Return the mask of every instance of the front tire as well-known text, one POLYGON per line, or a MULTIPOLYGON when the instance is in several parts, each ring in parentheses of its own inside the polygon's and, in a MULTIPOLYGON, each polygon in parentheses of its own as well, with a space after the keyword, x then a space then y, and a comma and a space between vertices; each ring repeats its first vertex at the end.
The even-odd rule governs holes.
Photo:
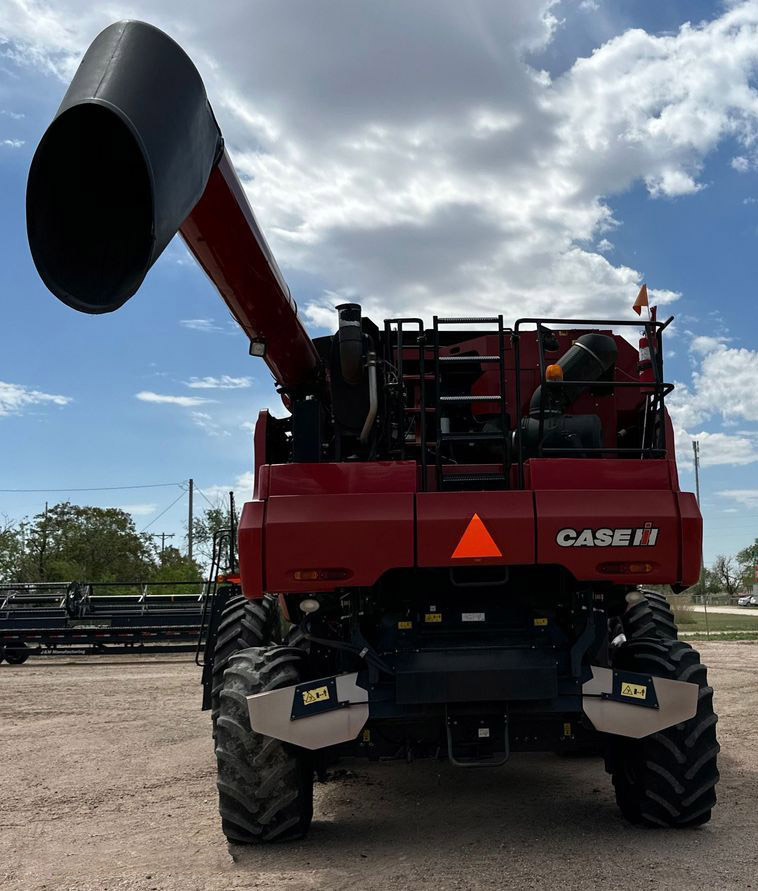
POLYGON ((280 646, 245 650, 232 656, 225 672, 219 698, 220 706, 216 729, 216 754, 218 769, 219 808, 223 832, 230 843, 251 844, 297 839, 305 835, 311 823, 313 808, 313 763, 309 752, 255 732, 251 729, 246 696, 295 685, 301 681, 304 654, 296 648, 280 646))
POLYGON ((713 710, 713 689, 707 685, 706 668, 700 661, 699 654, 686 643, 672 640, 646 639, 631 642, 620 648, 613 667, 697 684, 700 688, 696 715, 689 720, 641 739, 611 737, 610 765, 617 803, 623 815, 631 822, 653 826, 690 827, 707 823, 716 800, 715 786, 719 778, 716 761, 719 749, 715 729, 717 717, 713 710))

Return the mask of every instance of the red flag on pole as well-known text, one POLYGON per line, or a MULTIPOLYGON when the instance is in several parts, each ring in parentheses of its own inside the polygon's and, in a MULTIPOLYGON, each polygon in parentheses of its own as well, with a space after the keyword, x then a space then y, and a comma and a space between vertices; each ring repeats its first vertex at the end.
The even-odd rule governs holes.
POLYGON ((641 315, 641 309, 643 306, 647 307, 649 306, 647 286, 643 284, 634 303, 632 308, 636 312, 638 316, 641 315))

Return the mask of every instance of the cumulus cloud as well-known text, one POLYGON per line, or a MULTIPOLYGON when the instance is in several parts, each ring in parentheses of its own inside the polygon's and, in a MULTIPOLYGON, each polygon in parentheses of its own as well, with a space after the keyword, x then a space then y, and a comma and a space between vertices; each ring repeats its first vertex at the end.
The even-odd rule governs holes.
MULTIPOLYGON (((642 182, 652 199, 689 200, 708 185, 701 178, 706 157, 728 141, 736 171, 754 169, 758 155, 758 94, 753 83, 758 61, 758 1, 728 2, 712 20, 656 36, 634 27, 616 36, 554 78, 534 67, 532 52, 547 47, 559 26, 553 0, 476 0, 468 3, 410 0, 398 6, 358 0, 350 4, 315 4, 307 0, 259 0, 254 17, 247 3, 191 10, 178 0, 114 2, 106 10, 78 0, 27 3, 6 1, 0 32, 10 58, 67 79, 96 31, 119 16, 148 18, 182 43, 198 64, 250 200, 281 264, 309 272, 323 283, 323 293, 302 308, 313 325, 333 328, 335 303, 357 298, 371 316, 453 314, 464 304, 472 313, 502 312, 506 315, 626 316, 641 281, 640 270, 611 261, 614 218, 607 199, 642 182)), ((741 434, 708 432, 707 424, 758 418, 758 390, 742 385, 756 353, 731 346, 724 337, 697 337, 693 380, 670 399, 679 438, 697 435, 724 464, 753 462, 754 440, 741 434)), ((211 318, 183 319, 183 327, 208 334, 227 330, 211 318)), ((662 284, 650 297, 659 304, 673 303, 681 295, 662 284)), ((148 394, 147 401, 199 405, 195 398, 148 394)), ((595 12, 597 0, 585 0, 580 9, 595 12)))
POLYGON ((758 437, 749 438, 741 435, 702 431, 690 433, 682 428, 676 428, 676 437, 677 459, 679 465, 689 469, 693 464, 692 440, 697 440, 700 445, 700 462, 703 467, 722 465, 741 466, 758 462, 758 437))
POLYGON ((698 440, 701 445, 701 462, 705 465, 745 465, 758 461, 758 431, 738 430, 734 432, 709 432, 701 428, 704 423, 721 421, 732 427, 741 421, 758 421, 758 393, 752 383, 758 352, 747 349, 727 346, 729 339, 725 337, 695 336, 690 340, 690 350, 695 360, 691 387, 680 382, 666 401, 676 433, 678 459, 686 466, 692 463, 691 440, 698 440))
POLYGON ((702 357, 693 372, 692 385, 678 384, 675 391, 669 399, 670 409, 683 426, 691 426, 711 417, 720 417, 723 422, 735 423, 741 420, 758 421, 758 389, 753 385, 758 352, 746 348, 726 347, 720 339, 703 337, 693 342, 694 351, 702 357))
POLYGON ((242 377, 233 377, 225 374, 218 377, 209 376, 203 377, 192 377, 184 383, 187 387, 195 389, 236 389, 247 388, 252 385, 252 378, 244 376, 242 377))
MULTIPOLYGON (((530 52, 548 45, 558 25, 552 0, 482 0, 464 4, 414 0, 396 8, 365 2, 330 7, 300 0, 285 4, 262 0, 254 18, 245 4, 189 13, 179 1, 115 3, 106 12, 75 0, 61 0, 55 5, 11 3, 1 32, 26 62, 68 78, 81 51, 106 21, 119 15, 142 16, 169 30, 197 60, 253 205, 281 262, 318 274, 330 291, 305 309, 317 325, 330 318, 334 303, 353 293, 376 315, 455 311, 463 302, 474 311, 545 312, 610 315, 627 310, 641 280, 638 270, 608 261, 605 235, 616 223, 604 198, 642 180, 653 197, 689 196, 705 186, 699 179, 705 157, 725 138, 734 139, 749 162, 756 134, 756 100, 751 78, 758 58, 758 3, 734 3, 715 20, 660 36, 630 28, 554 79, 530 65, 530 52), (600 237, 595 251, 586 246, 600 237)), ((188 319, 184 327, 205 331, 222 330, 209 319, 188 319)), ((675 301, 677 293, 662 288, 655 296, 659 303, 675 301)))
POLYGON ((136 398, 141 401, 158 404, 168 404, 186 407, 190 407, 202 405, 214 401, 206 398, 191 396, 159 394, 151 391, 141 391, 136 394, 136 398))
POLYGON ((728 342, 730 339, 722 336, 698 335, 692 335, 689 345, 690 352, 699 355, 704 355, 720 348, 728 342))
POLYGON ((72 401, 70 397, 47 393, 21 385, 0 381, 0 417, 20 414, 26 409, 32 406, 50 404, 61 406, 67 405, 72 401))

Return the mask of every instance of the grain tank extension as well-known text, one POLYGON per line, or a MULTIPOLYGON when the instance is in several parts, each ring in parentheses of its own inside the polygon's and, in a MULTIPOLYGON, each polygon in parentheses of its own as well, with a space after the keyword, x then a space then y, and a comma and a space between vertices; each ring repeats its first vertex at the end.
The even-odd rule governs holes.
POLYGON ((114 311, 136 293, 149 269, 178 231, 270 371, 289 413, 283 419, 261 411, 255 429, 255 487, 239 523, 240 588, 223 587, 214 600, 204 678, 204 705, 212 711, 222 826, 229 840, 254 843, 303 836, 312 820, 312 779, 341 757, 400 758, 446 757, 457 767, 495 767, 521 751, 603 750, 622 813, 633 822, 682 827, 705 823, 715 802, 717 744, 711 690, 697 652, 678 639, 673 614, 659 585, 681 591, 699 578, 702 520, 693 494, 680 491, 663 372, 663 334, 668 322, 523 318, 508 326, 501 315, 370 320, 356 302, 335 307, 335 333, 311 341, 232 166, 200 77, 187 55, 165 34, 142 22, 121 22, 108 27, 91 45, 33 159, 27 191, 27 223, 32 257, 45 284, 64 303, 88 314, 114 311), (650 346, 652 375, 640 376, 639 356, 629 341, 642 324, 650 346))

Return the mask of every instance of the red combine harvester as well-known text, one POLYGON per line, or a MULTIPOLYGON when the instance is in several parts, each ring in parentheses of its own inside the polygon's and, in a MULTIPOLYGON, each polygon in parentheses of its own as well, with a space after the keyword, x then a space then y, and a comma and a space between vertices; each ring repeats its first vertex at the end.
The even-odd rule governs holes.
POLYGON ((150 267, 178 230, 273 375, 290 416, 280 419, 261 411, 255 431, 255 489, 238 526, 241 591, 215 602, 205 676, 205 705, 212 707, 222 827, 230 841, 254 842, 303 836, 311 822, 313 777, 340 757, 446 757, 461 767, 500 765, 514 752, 604 749, 623 816, 650 825, 693 826, 709 820, 718 777, 712 692, 698 654, 678 637, 665 596, 639 587, 655 583, 680 591, 699 579, 702 522, 694 496, 679 489, 662 366, 664 323, 526 318, 506 328, 502 316, 386 320, 380 328, 353 303, 337 307, 336 334, 311 340, 235 175, 198 73, 181 48, 153 26, 128 21, 110 26, 91 45, 33 159, 27 193, 28 230, 33 259, 46 285, 63 302, 88 314, 114 311, 136 292, 150 267), (642 323, 652 352, 652 374, 641 377, 637 352, 619 332, 642 323))

